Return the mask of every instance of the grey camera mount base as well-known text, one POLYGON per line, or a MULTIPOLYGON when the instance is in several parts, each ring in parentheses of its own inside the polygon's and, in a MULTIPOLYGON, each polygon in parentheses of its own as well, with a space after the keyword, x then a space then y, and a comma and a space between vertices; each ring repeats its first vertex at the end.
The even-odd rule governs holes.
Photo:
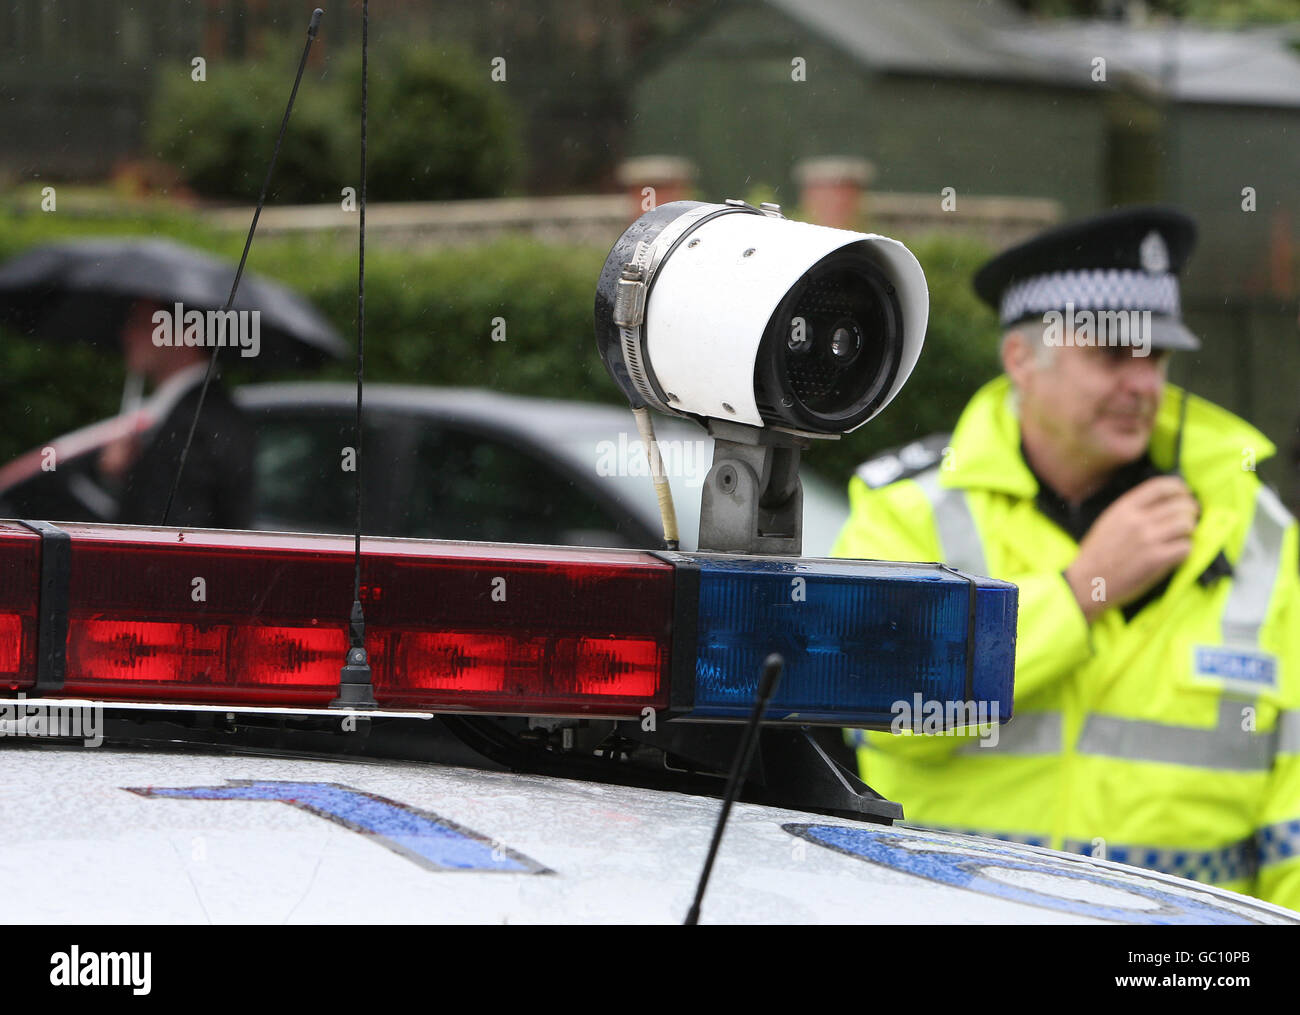
POLYGON ((698 546, 701 551, 776 556, 800 556, 802 551, 802 488, 798 473, 800 454, 810 443, 809 437, 792 432, 711 420, 708 427, 715 440, 712 466, 705 482, 702 497, 698 546))

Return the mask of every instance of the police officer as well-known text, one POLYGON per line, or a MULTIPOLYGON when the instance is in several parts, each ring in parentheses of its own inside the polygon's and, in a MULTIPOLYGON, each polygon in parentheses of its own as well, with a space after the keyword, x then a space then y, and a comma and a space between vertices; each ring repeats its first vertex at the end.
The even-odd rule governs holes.
POLYGON ((1058 227, 994 258, 975 276, 976 291, 1001 314, 1003 374, 978 390, 951 435, 866 464, 850 484, 851 514, 834 551, 844 557, 943 561, 966 571, 1013 581, 1020 587, 1014 716, 996 738, 854 734, 862 774, 875 789, 903 803, 910 821, 1099 856, 1208 882, 1300 909, 1300 582, 1295 521, 1253 470, 1275 447, 1246 421, 1165 382, 1170 351, 1200 346, 1180 320, 1178 274, 1194 243, 1195 223, 1171 208, 1133 208, 1058 227))

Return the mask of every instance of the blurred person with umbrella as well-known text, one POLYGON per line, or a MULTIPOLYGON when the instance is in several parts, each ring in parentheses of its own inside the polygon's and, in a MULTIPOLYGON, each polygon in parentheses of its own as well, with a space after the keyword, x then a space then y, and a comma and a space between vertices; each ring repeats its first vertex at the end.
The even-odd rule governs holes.
MULTIPOLYGON (((100 455, 100 473, 119 493, 117 521, 136 524, 159 524, 185 446, 210 357, 220 354, 223 345, 239 346, 238 354, 271 369, 313 365, 347 350, 339 335, 312 306, 282 285, 245 275, 230 314, 222 315, 235 273, 234 265, 170 241, 113 239, 70 242, 33 249, 0 267, 0 321, 25 335, 56 341, 79 341, 122 348, 128 371, 122 410, 147 409, 148 429, 116 440, 100 455), (226 323, 244 325, 252 325, 227 334, 226 323), (153 389, 147 400, 140 401, 145 382, 153 389)), ((180 526, 242 528, 250 524, 255 432, 214 375, 207 392, 168 520, 180 526)))
MULTIPOLYGON (((208 361, 215 351, 198 346, 156 344, 153 340, 159 317, 173 312, 159 304, 142 300, 132 304, 120 335, 129 375, 144 378, 152 388, 147 415, 157 422, 147 431, 125 435, 106 446, 99 457, 100 474, 119 491, 116 521, 132 524, 157 524, 170 491, 197 407, 208 361)), ((216 375, 209 386, 173 502, 169 522, 188 527, 246 528, 251 525, 256 433, 244 413, 235 406, 216 375)))

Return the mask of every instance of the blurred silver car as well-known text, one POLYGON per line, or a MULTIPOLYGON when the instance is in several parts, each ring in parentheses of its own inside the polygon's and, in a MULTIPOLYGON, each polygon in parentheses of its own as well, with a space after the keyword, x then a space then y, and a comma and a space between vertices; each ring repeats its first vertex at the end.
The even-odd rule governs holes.
MULTIPOLYGON (((500 394, 484 390, 367 384, 361 465, 364 480, 363 529, 367 534, 462 540, 646 548, 662 546, 662 530, 647 460, 630 412, 612 406, 500 394)), ((251 416, 258 433, 256 528, 282 531, 351 532, 354 519, 353 474, 342 469, 342 451, 354 443, 355 389, 346 383, 286 383, 245 386, 234 391, 235 401, 251 416)), ((135 415, 115 417, 52 441, 59 469, 42 471, 40 448, 0 468, 0 514, 66 520, 112 521, 114 501, 98 484, 94 465, 100 448, 114 437, 151 424, 135 415)), ((701 487, 712 461, 712 437, 688 420, 661 418, 656 429, 677 510, 682 550, 697 549, 701 487)), ((849 512, 844 491, 804 469, 804 556, 826 556, 849 512)))

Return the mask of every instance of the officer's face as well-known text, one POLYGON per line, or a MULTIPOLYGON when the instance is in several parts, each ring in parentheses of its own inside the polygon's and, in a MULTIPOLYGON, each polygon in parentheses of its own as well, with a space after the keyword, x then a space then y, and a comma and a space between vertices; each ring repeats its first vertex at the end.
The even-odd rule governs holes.
POLYGON ((1152 349, 1149 356, 1136 356, 1130 347, 1054 347, 1048 360, 1033 358, 1017 382, 1021 392, 1021 410, 1062 454, 1072 455, 1081 465, 1093 468, 1111 468, 1137 460, 1146 452, 1165 383, 1168 353, 1152 349))
POLYGON ((121 338, 127 368, 130 372, 149 375, 159 357, 159 348, 154 345, 152 337, 155 326, 152 319, 153 312, 162 308, 160 304, 148 301, 138 301, 132 305, 124 323, 121 338))

